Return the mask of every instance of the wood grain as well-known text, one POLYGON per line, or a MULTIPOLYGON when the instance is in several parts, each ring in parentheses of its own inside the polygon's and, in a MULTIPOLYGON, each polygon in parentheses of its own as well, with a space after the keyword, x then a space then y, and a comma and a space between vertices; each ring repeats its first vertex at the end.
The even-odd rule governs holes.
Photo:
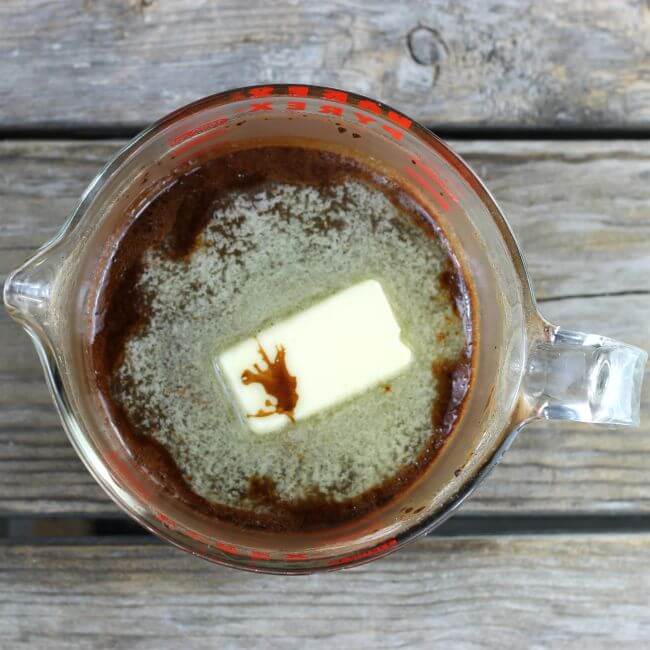
POLYGON ((268 82, 304 82, 342 87, 382 99, 428 124, 462 126, 586 126, 647 127, 650 123, 650 5, 642 0, 507 1, 441 0, 393 2, 377 0, 350 3, 339 0, 306 1, 222 0, 198 3, 191 0, 6 0, 0 3, 0 127, 61 126, 119 126, 147 123, 201 96, 239 86, 268 82))
POLYGON ((162 650, 168 648, 404 648, 498 649, 509 648, 573 648, 610 649, 614 643, 626 648, 647 647, 650 642, 650 536, 579 536, 424 539, 380 561, 345 572, 294 578, 249 574, 213 567, 166 545, 96 545, 0 546, 0 628, 3 648, 162 650))
MULTIPOLYGON (((567 327, 602 333, 650 349, 650 150, 645 142, 462 142, 452 143, 484 178, 509 217, 525 251, 544 314, 567 327)), ((646 381, 642 404, 642 427, 636 430, 561 423, 538 424, 525 429, 483 488, 464 506, 464 513, 650 513, 650 382, 646 381)), ((60 427, 29 340, 0 309, 0 513, 114 513, 118 512, 93 482, 70 447, 60 427)), ((0 279, 56 231, 93 175, 119 146, 117 142, 1 142, 0 146, 0 279)))

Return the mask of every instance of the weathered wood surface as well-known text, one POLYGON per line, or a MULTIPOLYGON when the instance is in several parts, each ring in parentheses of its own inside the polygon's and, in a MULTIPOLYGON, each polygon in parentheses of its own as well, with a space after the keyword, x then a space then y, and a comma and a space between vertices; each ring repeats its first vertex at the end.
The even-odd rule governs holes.
POLYGON ((441 0, 392 2, 375 0, 351 3, 338 0, 307 1, 223 0, 196 3, 192 0, 4 0, 0 5, 0 127, 129 125, 145 123, 199 97, 233 87, 266 82, 305 82, 337 86, 381 98, 428 124, 510 126, 600 126, 647 127, 650 123, 650 7, 645 0, 548 0, 455 1, 441 0))
MULTIPOLYGON (((602 333, 650 349, 650 147, 644 142, 452 142, 485 179, 507 213, 523 245, 544 314, 565 326, 602 333)), ((464 507, 464 513, 648 513, 650 504, 650 381, 646 381, 643 395, 642 426, 639 430, 552 423, 537 424, 524 431, 485 485, 464 507)), ((35 354, 27 338, 0 309, 0 513, 116 513, 116 509, 93 482, 69 446, 53 408, 35 354)), ((56 231, 90 179, 119 146, 111 142, 7 142, 0 144, 0 279, 56 231)))
POLYGON ((0 646, 9 648, 161 650, 175 648, 430 648, 476 649, 541 648, 641 648, 650 645, 650 536, 579 536, 425 539, 381 561, 345 572, 307 577, 284 577, 247 574, 211 566, 165 545, 94 545, 0 546, 0 646))

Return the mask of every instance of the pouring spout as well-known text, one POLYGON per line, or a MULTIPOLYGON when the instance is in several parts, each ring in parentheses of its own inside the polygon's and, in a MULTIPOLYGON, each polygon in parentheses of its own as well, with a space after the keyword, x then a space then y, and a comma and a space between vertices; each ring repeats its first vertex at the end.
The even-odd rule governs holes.
POLYGON ((46 253, 39 253, 13 272, 9 274, 4 284, 3 295, 4 304, 11 317, 22 324, 45 329, 48 321, 52 288, 58 269, 51 256, 46 253))

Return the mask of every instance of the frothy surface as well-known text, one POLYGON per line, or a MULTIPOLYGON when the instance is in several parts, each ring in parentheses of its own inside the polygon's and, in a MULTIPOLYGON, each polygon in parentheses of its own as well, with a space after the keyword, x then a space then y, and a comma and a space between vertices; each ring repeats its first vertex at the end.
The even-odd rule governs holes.
MULTIPOLYGON (((426 220, 412 214, 367 174, 346 174, 311 184, 266 177, 239 188, 209 186, 204 223, 191 250, 181 256, 170 254, 168 233, 149 244, 132 276, 137 296, 147 313, 123 340, 123 352, 112 363, 109 396, 137 434, 152 437, 169 452, 189 488, 224 516, 231 509, 251 514, 247 525, 266 525, 275 520, 286 526, 316 524, 290 519, 291 504, 304 503, 308 509, 355 501, 347 517, 364 511, 364 494, 370 506, 381 501, 375 493, 407 469, 420 471, 449 431, 443 419, 459 362, 467 360, 467 334, 447 282, 451 259, 441 240, 426 220), (380 281, 413 352, 414 361, 405 372, 390 382, 269 437, 258 437, 240 422, 211 365, 215 353, 289 315, 368 277, 380 281)), ((170 187, 158 209, 173 207, 175 228, 195 208, 187 203, 188 189, 170 187)), ((107 322, 119 298, 108 291, 107 322)), ((155 200, 147 209, 151 218, 157 209, 155 200)), ((184 182, 201 187, 190 175, 184 182)))

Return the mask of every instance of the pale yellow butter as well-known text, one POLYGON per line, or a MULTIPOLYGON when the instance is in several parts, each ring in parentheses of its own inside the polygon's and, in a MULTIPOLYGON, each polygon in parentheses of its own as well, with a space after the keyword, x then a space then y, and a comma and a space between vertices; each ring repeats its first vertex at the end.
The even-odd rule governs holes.
POLYGON ((267 434, 281 429, 291 423, 316 414, 396 376, 408 366, 412 358, 411 350, 400 339, 400 328, 380 283, 374 280, 367 280, 346 289, 272 326, 220 353, 215 360, 216 368, 248 427, 257 434, 267 434), (255 414, 273 412, 278 401, 267 392, 261 383, 244 383, 242 376, 246 371, 256 374, 254 363, 263 371, 268 368, 260 353, 260 345, 271 362, 277 360, 278 350, 284 348, 286 369, 296 380, 297 401, 292 412, 259 417, 255 414))

